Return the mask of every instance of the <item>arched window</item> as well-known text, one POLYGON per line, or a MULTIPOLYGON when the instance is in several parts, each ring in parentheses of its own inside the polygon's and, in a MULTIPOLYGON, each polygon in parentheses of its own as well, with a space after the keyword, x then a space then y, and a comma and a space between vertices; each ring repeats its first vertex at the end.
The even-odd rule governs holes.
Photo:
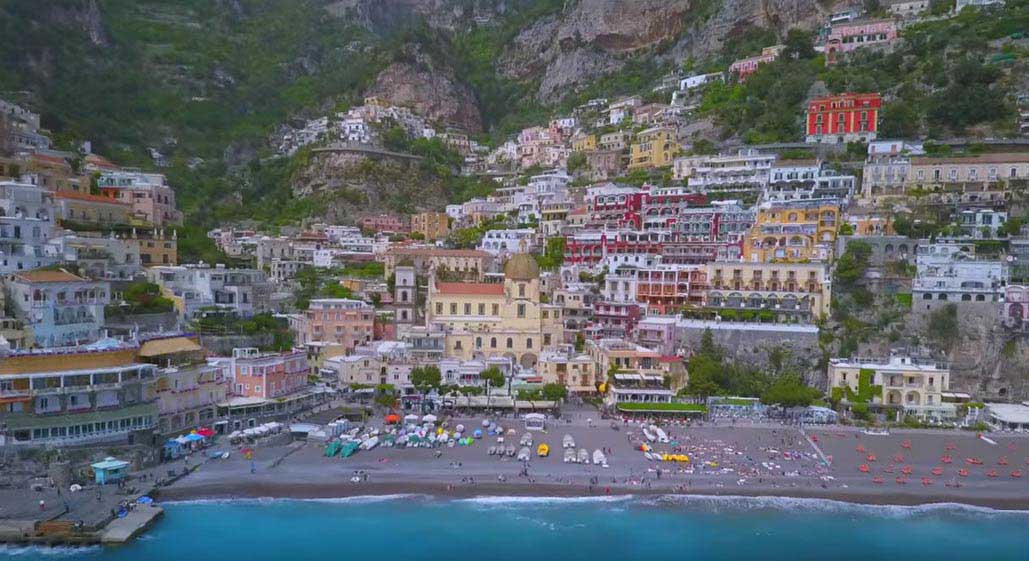
POLYGON ((494 348, 493 349, 497 348, 497 340, 494 336, 490 341, 490 348, 494 348))
POLYGON ((506 341, 506 348, 509 349, 513 349, 513 339, 509 337, 506 341))

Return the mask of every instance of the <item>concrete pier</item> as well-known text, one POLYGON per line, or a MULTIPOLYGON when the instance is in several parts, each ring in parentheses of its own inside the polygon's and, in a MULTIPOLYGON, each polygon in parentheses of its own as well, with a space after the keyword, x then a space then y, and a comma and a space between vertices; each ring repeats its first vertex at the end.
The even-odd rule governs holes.
POLYGON ((139 505, 122 518, 114 518, 100 533, 100 543, 106 545, 122 544, 131 540, 149 528, 163 513, 163 509, 159 507, 150 505, 139 505))

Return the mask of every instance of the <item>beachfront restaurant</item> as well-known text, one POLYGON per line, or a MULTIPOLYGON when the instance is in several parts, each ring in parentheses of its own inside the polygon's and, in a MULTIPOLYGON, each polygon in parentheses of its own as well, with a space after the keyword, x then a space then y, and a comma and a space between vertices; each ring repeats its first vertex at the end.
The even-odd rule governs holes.
POLYGON ((991 424, 1002 430, 1010 430, 1019 432, 1029 430, 1029 405, 1024 403, 1020 404, 986 403, 987 417, 991 424))
POLYGON ((91 468, 93 469, 96 483, 100 485, 111 483, 116 483, 124 479, 128 473, 129 462, 116 459, 112 457, 106 457, 103 461, 91 464, 91 468))

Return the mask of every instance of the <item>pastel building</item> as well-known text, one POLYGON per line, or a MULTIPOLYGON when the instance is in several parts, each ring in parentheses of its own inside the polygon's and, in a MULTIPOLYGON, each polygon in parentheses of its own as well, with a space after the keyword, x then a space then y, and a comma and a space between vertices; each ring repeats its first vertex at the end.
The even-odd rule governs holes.
POLYGON ((166 178, 163 174, 146 173, 130 171, 108 171, 101 174, 97 181, 101 195, 131 205, 134 213, 141 220, 155 226, 181 223, 183 217, 181 212, 177 210, 174 190, 167 183, 166 178))
POLYGON ((757 71, 760 65, 775 61, 785 48, 785 45, 775 45, 763 48, 760 54, 735 61, 730 65, 729 72, 736 75, 741 82, 746 80, 747 77, 757 71))
POLYGON ((956 406, 952 403, 943 403, 943 394, 949 390, 950 371, 946 366, 934 361, 924 361, 905 356, 893 356, 886 358, 830 359, 828 370, 828 384, 832 395, 846 402, 853 403, 858 399, 868 399, 868 403, 881 408, 898 410, 902 413, 939 420, 953 418, 956 414, 956 406))
POLYGON ((853 21, 832 25, 825 46, 826 60, 827 64, 835 63, 840 53, 847 53, 862 48, 875 46, 880 47, 889 46, 898 39, 897 24, 891 20, 875 20, 871 21, 853 21))
POLYGON ((841 214, 840 206, 836 202, 812 200, 781 203, 765 203, 759 208, 755 225, 747 235, 743 245, 743 259, 754 262, 830 260, 832 256, 841 214))
POLYGON ((831 275, 825 263, 762 263, 740 262, 714 262, 707 264, 707 278, 708 288, 705 298, 705 305, 714 310, 728 309, 736 312, 749 311, 758 314, 764 311, 778 321, 792 321, 802 323, 812 323, 821 317, 827 317, 830 311, 831 295, 831 275))
MULTIPOLYGON (((257 398, 267 400, 279 398, 303 390, 308 384, 309 369, 304 351, 295 351, 283 353, 263 353, 254 348, 233 349, 233 356, 227 361, 228 371, 232 379, 232 393, 237 396, 257 398)), ((219 366, 223 361, 214 360, 219 366)))
POLYGON ((105 307, 110 301, 110 287, 108 282, 87 280, 62 269, 58 270, 34 270, 15 274, 6 284, 7 300, 17 318, 33 331, 36 345, 42 347, 58 347, 88 343, 100 339, 105 317, 105 307))
POLYGON ((30 269, 45 267, 55 263, 55 259, 46 253, 46 244, 53 234, 56 210, 54 202, 54 194, 35 185, 11 182, 0 182, 0 273, 7 274, 30 269))
POLYGON ((517 254, 504 265, 504 282, 440 282, 431 277, 427 309, 428 323, 439 325, 446 333, 446 356, 464 359, 479 357, 506 356, 525 367, 534 367, 542 350, 563 342, 562 306, 543 303, 540 294, 539 268, 534 258, 526 254, 517 254))
POLYGON ((303 344, 314 341, 338 344, 349 350, 372 340, 374 319, 374 308, 368 303, 358 300, 341 298, 311 300, 309 309, 304 312, 304 320, 298 333, 298 343, 303 344))
POLYGON ((157 409, 148 389, 157 377, 157 366, 136 361, 137 346, 110 340, 105 340, 94 345, 15 351, 5 348, 0 349, 0 422, 5 428, 2 441, 5 446, 54 447, 107 443, 133 443, 138 435, 148 435, 157 423, 157 409))
POLYGON ((590 354, 577 352, 572 345, 562 345, 556 348, 545 351, 540 355, 540 360, 537 366, 537 372, 542 378, 544 384, 559 384, 565 386, 570 392, 581 393, 593 393, 597 391, 597 384, 604 379, 597 374, 596 364, 590 354))

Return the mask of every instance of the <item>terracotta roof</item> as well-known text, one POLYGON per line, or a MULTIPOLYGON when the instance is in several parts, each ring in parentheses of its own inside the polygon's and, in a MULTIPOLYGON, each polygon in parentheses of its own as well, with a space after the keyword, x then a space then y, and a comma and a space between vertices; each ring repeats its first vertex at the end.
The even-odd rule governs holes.
POLYGON ((62 282, 84 282, 84 279, 63 269, 57 270, 37 270, 27 271, 16 274, 16 277, 26 282, 39 283, 62 282))
POLYGON ((67 161, 63 158, 46 154, 36 153, 32 155, 32 158, 36 160, 59 164, 63 166, 70 166, 67 161))
POLYGON ((957 164, 992 164, 1015 163, 1025 163, 1029 162, 1029 152, 1021 152, 1017 153, 991 153, 965 157, 944 157, 940 158, 928 157, 916 157, 911 159, 912 165, 934 165, 957 164))
POLYGON ((503 285, 498 283, 471 283, 449 282, 438 282, 436 285, 437 290, 440 294, 469 295, 502 296, 504 289, 503 285))
POLYGON ((127 207, 132 206, 127 203, 120 202, 110 197, 70 191, 59 191, 54 193, 55 197, 61 199, 70 199, 93 202, 119 205, 127 207))
POLYGON ((195 352, 203 350, 202 347, 192 340, 186 337, 171 337, 169 338, 157 339, 144 342, 140 347, 139 356, 146 358, 170 354, 186 352, 195 352))

